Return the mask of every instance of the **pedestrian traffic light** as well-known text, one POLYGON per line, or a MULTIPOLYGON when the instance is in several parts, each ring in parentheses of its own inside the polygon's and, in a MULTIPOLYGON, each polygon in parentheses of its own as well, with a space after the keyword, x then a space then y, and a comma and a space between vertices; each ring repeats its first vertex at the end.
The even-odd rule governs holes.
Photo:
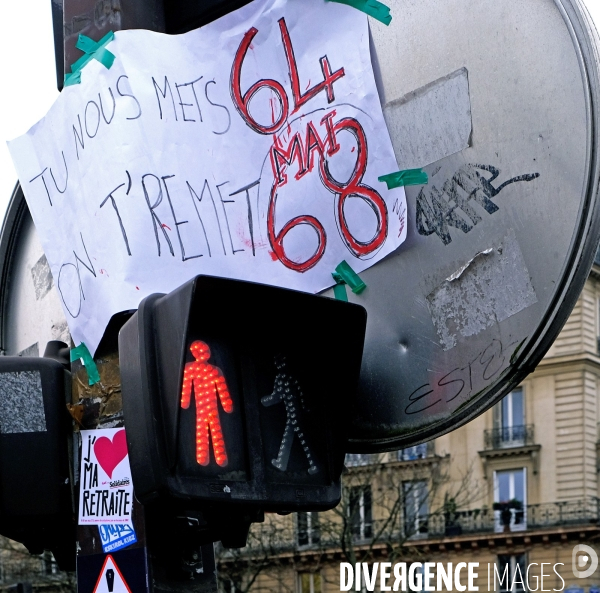
POLYGON ((52 551, 59 566, 65 570, 75 570, 75 535, 76 525, 73 508, 71 481, 69 467, 70 417, 65 406, 70 399, 70 374, 60 362, 46 358, 0 357, 0 534, 24 544, 32 554, 40 554, 45 550, 52 551))
POLYGON ((336 506, 341 496, 340 477, 343 467, 348 419, 358 382, 366 324, 366 313, 362 306, 270 286, 200 275, 172 293, 151 295, 142 301, 138 311, 120 330, 119 345, 124 414, 133 481, 137 498, 144 503, 167 498, 202 502, 204 507, 250 508, 268 511, 323 510, 336 506))

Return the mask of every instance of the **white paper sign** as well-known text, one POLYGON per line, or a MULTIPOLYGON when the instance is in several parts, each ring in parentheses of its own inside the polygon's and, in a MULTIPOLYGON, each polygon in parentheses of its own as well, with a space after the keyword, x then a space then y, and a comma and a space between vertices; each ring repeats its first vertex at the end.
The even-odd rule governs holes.
POLYGON ((104 429, 88 431, 81 431, 82 445, 80 477, 79 525, 95 524, 102 525, 132 524, 133 488, 124 428, 104 429))
POLYGON ((390 190, 377 178, 398 170, 372 74, 367 15, 351 7, 322 0, 258 0, 198 30, 174 37, 145 31, 122 31, 106 47, 116 58, 111 70, 94 60, 82 71, 82 83, 66 88, 45 118, 9 145, 76 344, 84 341, 93 353, 112 314, 137 307, 142 298, 154 292, 169 292, 200 273, 255 281, 312 292, 331 287, 334 268, 344 259, 359 273, 398 247, 406 237, 406 202, 403 188, 390 190))

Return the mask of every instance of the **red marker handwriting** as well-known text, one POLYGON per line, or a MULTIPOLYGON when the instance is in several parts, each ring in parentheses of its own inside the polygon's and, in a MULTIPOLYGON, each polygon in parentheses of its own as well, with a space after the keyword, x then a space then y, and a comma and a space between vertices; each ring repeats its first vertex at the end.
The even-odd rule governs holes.
POLYGON ((280 82, 272 79, 260 79, 244 92, 241 87, 241 77, 244 60, 258 32, 254 27, 246 32, 236 53, 230 78, 231 94, 235 107, 248 126, 259 134, 272 135, 274 141, 269 155, 274 178, 269 200, 267 218, 267 231, 272 252, 283 265, 297 272, 303 273, 315 266, 323 257, 327 244, 326 230, 320 220, 308 214, 297 216, 276 227, 276 206, 279 190, 289 183, 287 171, 295 161, 298 169, 293 178, 297 181, 317 167, 322 184, 334 197, 334 209, 336 222, 341 238, 349 252, 356 258, 371 258, 386 242, 388 231, 388 215, 386 203, 378 192, 364 183, 368 159, 368 146, 365 132, 358 120, 348 117, 335 120, 337 114, 334 108, 320 120, 320 125, 308 120, 305 133, 297 132, 284 142, 280 132, 287 123, 287 136, 292 135, 288 117, 323 92, 329 105, 335 101, 334 85, 346 76, 344 68, 333 70, 327 54, 319 59, 323 80, 311 87, 310 79, 303 94, 297 62, 286 21, 282 18, 278 22, 291 85, 291 98, 280 82), (376 216, 376 233, 367 241, 357 238, 350 229, 346 217, 345 206, 350 198, 363 200, 376 216), (353 136, 356 145, 351 148, 356 160, 350 179, 342 182, 334 178, 329 168, 329 159, 341 149, 337 137, 345 132, 353 136), (312 254, 303 261, 295 261, 287 255, 284 246, 284 239, 295 227, 306 225, 314 231, 316 245, 312 254), (259 92, 266 89, 270 90, 271 124, 261 124, 250 113, 250 104, 259 92))

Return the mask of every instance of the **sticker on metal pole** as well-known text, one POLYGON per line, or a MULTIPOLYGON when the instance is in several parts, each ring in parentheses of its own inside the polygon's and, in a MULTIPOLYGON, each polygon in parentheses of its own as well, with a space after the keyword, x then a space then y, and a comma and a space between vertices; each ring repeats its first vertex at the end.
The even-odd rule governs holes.
POLYGON ((107 525, 98 525, 103 551, 105 553, 111 552, 130 546, 137 542, 137 537, 133 525, 125 524, 111 524, 107 525))
POLYGON ((131 524, 133 497, 133 488, 125 431, 121 429, 102 429, 90 431, 81 431, 82 444, 79 513, 79 525, 94 524, 102 525, 117 524, 131 524))
POLYGON ((77 593, 148 593, 148 559, 146 549, 142 547, 128 550, 121 550, 107 555, 103 554, 81 555, 77 556, 77 593))
POLYGON ((102 568, 95 587, 93 593, 132 593, 132 592, 115 561, 114 560, 111 555, 108 555, 102 568))

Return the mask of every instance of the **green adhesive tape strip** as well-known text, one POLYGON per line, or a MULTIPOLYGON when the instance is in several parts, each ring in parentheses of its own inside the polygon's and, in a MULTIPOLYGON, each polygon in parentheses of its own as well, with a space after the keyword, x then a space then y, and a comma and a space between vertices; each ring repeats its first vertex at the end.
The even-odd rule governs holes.
POLYGON ((334 295, 336 299, 341 301, 348 302, 348 300, 345 283, 339 283, 335 285, 334 285, 333 289, 334 291, 334 295))
POLYGON ((366 285, 345 260, 337 266, 333 275, 334 279, 339 283, 341 281, 348 285, 354 294, 360 294, 366 287, 366 285))
POLYGON ((365 13, 388 26, 392 19, 389 7, 377 0, 326 0, 329 1, 333 1, 351 6, 365 13))
POLYGON ((75 47, 84 52, 84 55, 71 65, 71 73, 65 75, 65 80, 64 85, 68 86, 81 83, 81 71, 92 59, 96 59, 109 70, 112 66, 116 57, 104 47, 114 39, 114 32, 110 31, 100 41, 96 42, 90 38, 80 34, 75 47))
POLYGON ((86 345, 82 342, 78 347, 71 349, 70 354, 70 358, 71 362, 81 359, 85 367, 88 374, 89 385, 92 386, 100 381, 100 376, 96 365, 86 345))
POLYGON ((378 180, 387 184, 388 189, 392 189, 403 186, 428 184, 428 176, 426 172, 422 171, 422 169, 410 169, 393 173, 379 177, 378 180))

